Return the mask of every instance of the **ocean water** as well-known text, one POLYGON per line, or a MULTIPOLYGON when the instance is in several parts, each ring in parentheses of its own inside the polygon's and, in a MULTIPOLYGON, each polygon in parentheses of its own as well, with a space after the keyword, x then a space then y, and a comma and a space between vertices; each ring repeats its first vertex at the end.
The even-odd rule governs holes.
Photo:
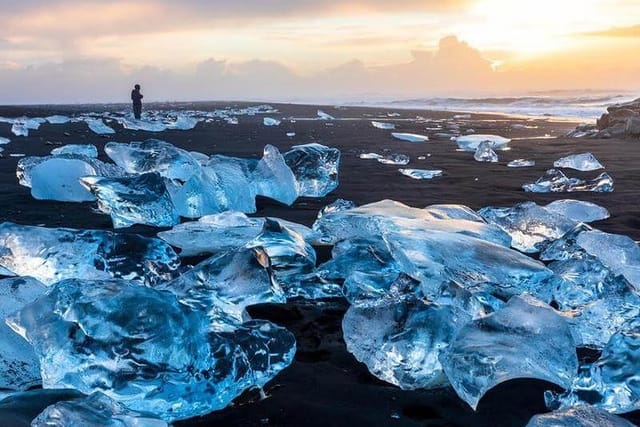
POLYGON ((626 102, 638 98, 640 94, 622 93, 609 94, 605 93, 569 94, 549 94, 514 97, 468 98, 421 98, 358 103, 358 105, 394 108, 401 109, 418 109, 444 111, 455 111, 471 113, 491 113, 540 118, 545 117, 562 120, 578 120, 588 122, 594 121, 604 113, 609 105, 626 102))

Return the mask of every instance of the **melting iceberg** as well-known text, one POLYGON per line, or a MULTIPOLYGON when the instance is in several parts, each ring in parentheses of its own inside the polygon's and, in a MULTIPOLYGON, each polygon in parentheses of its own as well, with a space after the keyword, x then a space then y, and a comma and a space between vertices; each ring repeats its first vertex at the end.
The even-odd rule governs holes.
POLYGON ((105 152, 114 162, 128 173, 137 174, 156 172, 166 178, 186 181, 201 168, 197 160, 192 157, 190 153, 171 144, 157 139, 150 139, 143 142, 133 142, 126 144, 114 142, 110 142, 105 145, 105 152))
POLYGON ((534 378, 548 381, 569 389, 578 368, 575 346, 569 327, 563 318, 546 305, 529 297, 524 298, 516 296, 497 312, 473 321, 462 327, 440 359, 446 373, 457 394, 473 408, 477 408, 479 401, 486 392, 500 383, 517 378, 534 378))
POLYGON ((455 140, 460 149, 475 152, 482 142, 487 142, 492 150, 502 150, 506 149, 508 144, 511 140, 500 136, 480 134, 476 134, 474 135, 467 135, 456 137, 455 140))
POLYGON ((605 208, 591 202, 568 199, 557 200, 545 206, 544 208, 549 211, 569 218, 574 221, 587 223, 604 219, 609 218, 610 214, 605 208))
MULTIPOLYGON (((25 390, 34 386, 40 385, 41 381, 39 361, 30 345, 21 337, 2 322, 0 326, 0 389, 25 390)), ((30 277, 0 279, 0 318, 4 319, 10 314, 32 302, 45 293, 46 287, 38 281, 30 277)))
POLYGON ((576 225, 576 221, 570 219, 563 215, 555 213, 537 205, 533 202, 524 202, 508 208, 485 207, 477 212, 488 222, 497 225, 510 235, 512 240, 511 247, 526 253, 537 253, 547 244, 561 237, 576 225))
POLYGON ((515 168, 527 167, 531 167, 535 166, 535 161, 533 160, 520 159, 516 159, 512 161, 510 161, 507 165, 508 167, 515 168))
POLYGON ((230 324, 226 331, 218 332, 209 329, 210 322, 204 313, 194 311, 179 302, 172 294, 120 280, 98 281, 65 280, 52 287, 49 292, 8 319, 8 324, 31 343, 40 360, 44 388, 74 388, 86 394, 100 392, 136 411, 150 412, 167 421, 189 418, 223 408, 246 389, 255 386, 260 387, 291 363, 295 349, 295 339, 289 332, 266 321, 249 321, 242 324, 230 324))
POLYGON ((421 180, 431 179, 435 177, 442 176, 443 172, 442 170, 435 170, 413 169, 401 169, 403 168, 397 170, 404 175, 414 179, 421 180))
POLYGON ((258 163, 253 172, 253 183, 256 194, 276 200, 287 205, 291 205, 298 197, 298 184, 294 175, 281 153, 275 146, 269 145, 265 145, 264 152, 262 159, 258 163))
POLYGON ((404 141, 415 143, 420 142, 425 142, 429 140, 428 136, 416 134, 408 133, 392 133, 392 136, 397 139, 404 141))
POLYGON ((85 156, 91 158, 98 158, 98 151, 95 145, 88 144, 84 145, 78 144, 69 144, 60 147, 54 148, 51 152, 52 155, 58 155, 69 154, 74 155, 85 156))
POLYGON ((481 162, 489 162, 493 163, 498 162, 498 157, 491 147, 490 143, 486 141, 482 141, 478 146, 474 154, 474 160, 481 162))
POLYGON ((123 234, 94 230, 79 230, 64 228, 49 228, 19 225, 5 222, 0 224, 0 268, 18 276, 32 276, 48 286, 67 278, 90 279, 126 278, 140 283, 151 284, 172 273, 179 265, 178 257, 169 245, 158 239, 148 238, 133 234, 123 234))
POLYGON ((382 164, 393 165, 407 165, 410 161, 410 157, 404 154, 392 153, 377 158, 378 162, 382 164))
POLYGON ((103 119, 97 119, 85 118, 84 120, 87 124, 90 130, 99 135, 115 134, 115 130, 104 123, 103 119))
POLYGON ((379 129, 387 130, 391 130, 395 129, 395 124, 391 123, 380 122, 376 121, 371 121, 372 126, 379 129))
POLYGON ((634 427, 635 425, 625 419, 596 408, 586 405, 583 405, 562 410, 534 416, 525 427, 634 427))
POLYGON ((111 216, 114 228, 121 228, 130 226, 134 224, 142 224, 160 227, 168 227, 179 223, 179 216, 169 194, 164 181, 158 173, 146 173, 139 176, 118 178, 84 177, 79 180, 98 200, 99 210, 111 216))
POLYGON ((299 145, 295 146, 284 154, 284 158, 286 163, 291 169, 295 177, 297 184, 298 195, 305 197, 323 197, 338 187, 338 172, 340 160, 340 151, 335 148, 330 148, 320 144, 313 143, 311 144, 299 145))
POLYGON ((99 426, 138 427, 168 427, 167 423, 153 415, 130 410, 124 405, 99 392, 97 392, 85 398, 68 401, 62 401, 49 406, 32 421, 31 427, 76 427, 99 426))
POLYGON ((598 360, 582 367, 579 374, 574 380, 570 390, 563 394, 558 395, 552 392, 547 392, 545 396, 548 407, 564 409, 579 405, 589 404, 607 411, 615 413, 625 413, 640 409, 640 386, 637 380, 638 372, 640 366, 637 355, 640 344, 640 322, 635 318, 626 323, 620 330, 611 337, 598 360))
POLYGON ((551 169, 546 171, 545 175, 539 179, 534 183, 523 185, 523 189, 527 192, 543 193, 556 192, 574 192, 578 191, 591 192, 611 192, 615 189, 613 179, 608 173, 603 173, 591 181, 586 181, 576 178, 569 178, 558 169, 551 169))
POLYGON ((559 159, 554 162, 554 167, 559 168, 568 168, 577 170, 582 171, 592 171, 597 170, 605 168, 595 157, 592 153, 581 153, 564 157, 559 159))

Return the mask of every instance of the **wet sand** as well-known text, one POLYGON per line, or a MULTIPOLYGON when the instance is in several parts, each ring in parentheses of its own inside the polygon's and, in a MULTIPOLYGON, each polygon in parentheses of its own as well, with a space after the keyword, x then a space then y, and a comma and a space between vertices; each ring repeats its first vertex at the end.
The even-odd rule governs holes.
MULTIPOLYGON (((23 224, 84 228, 111 229, 110 217, 93 212, 91 203, 78 204, 37 201, 30 196, 29 189, 19 186, 14 173, 18 159, 10 154, 45 155, 59 144, 96 144, 102 160, 108 160, 101 148, 110 140, 122 142, 158 138, 184 148, 210 154, 260 157, 265 144, 272 144, 284 151, 293 145, 315 142, 339 148, 342 152, 340 187, 324 199, 299 199, 291 208, 261 197, 258 202, 258 216, 276 216, 311 226, 319 209, 340 197, 362 204, 391 198, 418 207, 439 203, 460 203, 475 209, 486 206, 507 206, 529 200, 544 204, 563 197, 596 202, 610 210, 611 218, 593 225, 603 231, 625 234, 640 241, 640 141, 576 139, 562 137, 575 123, 520 119, 473 113, 470 119, 452 119, 456 113, 400 110, 381 108, 319 107, 339 120, 332 121, 304 120, 316 117, 317 106, 273 105, 281 111, 274 118, 296 117, 295 123, 285 119, 277 128, 262 125, 262 116, 240 116, 238 125, 230 125, 220 121, 198 124, 194 130, 155 133, 124 130, 116 125, 117 135, 102 137, 91 132, 84 123, 57 125, 45 124, 25 138, 11 136, 8 124, 0 124, 0 136, 12 138, 0 159, 0 222, 8 220, 23 224), (540 195, 523 192, 520 185, 537 180, 562 155, 591 151, 615 179, 615 192, 606 194, 584 193, 540 195), (433 138, 435 131, 424 128, 458 123, 463 133, 467 129, 515 138, 509 151, 498 151, 499 164, 474 162, 473 153, 456 151, 457 145, 450 140, 433 138), (394 166, 357 158, 363 152, 382 153, 386 150, 409 155, 412 159, 407 168, 442 169, 445 175, 429 181, 418 181, 401 175, 394 166), (391 131, 376 129, 370 124, 371 120, 396 123, 396 131, 431 135, 432 141, 425 143, 410 143, 393 139, 391 131), (517 158, 534 159, 537 166, 529 168, 507 168, 506 163, 517 158), (513 129, 512 124, 525 124, 535 129, 513 129), (401 117, 387 117, 390 112, 398 112, 401 117), (296 132, 295 138, 286 137, 286 132, 296 132), (537 139, 545 135, 559 138, 537 139), (431 154, 425 161, 417 158, 431 154), (418 115, 429 120, 415 120, 418 115)), ((298 346, 295 362, 265 387, 268 398, 261 401, 253 391, 243 395, 233 406, 201 418, 175 423, 182 426, 524 426, 532 415, 546 411, 542 393, 552 385, 539 381, 521 380, 508 382, 487 393, 475 413, 450 390, 424 391, 403 391, 376 379, 346 351, 341 335, 341 319, 347 307, 345 300, 317 304, 305 302, 253 307, 250 311, 254 317, 268 319, 288 328, 296 335, 298 346)), ((78 112, 80 107, 0 107, 0 116, 11 117, 26 115, 31 117, 78 112)), ((229 103, 180 104, 179 109, 209 109, 225 107, 229 103)), ((153 235, 158 229, 136 226, 122 231, 153 235)), ((570 176, 593 178, 600 172, 583 173, 571 171, 570 176)), ((84 111, 111 110, 113 106, 86 106, 84 111)), ((328 258, 329 251, 325 247, 317 253, 320 263, 328 258)), ((640 423, 639 414, 628 414, 628 418, 640 423)))

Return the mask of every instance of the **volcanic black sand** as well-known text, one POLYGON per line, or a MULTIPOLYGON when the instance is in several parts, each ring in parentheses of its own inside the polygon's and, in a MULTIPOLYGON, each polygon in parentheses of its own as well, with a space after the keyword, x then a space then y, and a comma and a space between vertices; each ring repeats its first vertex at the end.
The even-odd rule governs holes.
MULTIPOLYGON (((274 105, 279 111, 274 118, 299 118, 293 122, 286 119, 277 127, 264 127, 261 115, 240 117, 238 126, 219 121, 199 124, 194 130, 156 133, 127 131, 116 125, 117 134, 107 138, 96 135, 83 123, 60 125, 45 124, 25 138, 11 136, 10 125, 0 123, 0 135, 12 138, 0 159, 0 222, 8 220, 23 224, 95 229, 111 229, 110 217, 93 212, 93 205, 37 201, 32 198, 28 189, 18 185, 15 172, 18 159, 10 154, 44 155, 60 144, 96 144, 101 152, 100 159, 107 160, 101 147, 110 140, 122 142, 159 138, 186 149, 211 154, 260 157, 264 146, 271 143, 284 151, 293 145, 315 142, 339 148, 342 153, 339 188, 324 199, 299 199, 291 208, 266 199, 258 200, 258 216, 276 216, 308 225, 312 224, 319 209, 340 197, 362 204, 389 198, 417 207, 440 203, 463 204, 475 209, 490 205, 506 207, 529 199, 544 204, 557 199, 570 198, 591 201, 606 207, 612 218, 593 225, 604 231, 629 235, 636 240, 640 240, 640 141, 573 139, 561 137, 576 124, 472 114, 470 119, 452 119, 455 113, 396 110, 388 108, 319 108, 341 120, 327 121, 301 119, 316 117, 317 106, 274 105), (560 156, 591 151, 615 179, 615 192, 602 194, 582 193, 539 195, 524 192, 520 185, 537 180, 560 156), (429 143, 409 143, 394 139, 389 131, 374 128, 369 121, 376 120, 396 123, 396 131, 433 135, 434 131, 425 129, 439 123, 415 121, 417 116, 435 120, 449 119, 439 125, 458 123, 462 131, 471 128, 477 133, 489 133, 515 138, 509 151, 499 151, 500 162, 492 164, 475 162, 472 153, 456 151, 457 145, 450 140, 433 138, 429 143), (412 159, 409 168, 444 170, 444 176, 428 181, 414 180, 399 174, 398 167, 358 158, 359 153, 386 151, 408 154, 412 159), (534 159, 536 167, 515 169, 506 167, 506 163, 517 158, 534 159), (515 123, 538 127, 533 129, 513 129, 515 123), (397 112, 401 117, 387 117, 389 112, 397 112), (295 138, 286 137, 286 132, 296 132, 295 138), (558 138, 537 139, 545 135, 558 138)), ((542 393, 553 386, 542 381, 520 380, 504 383, 488 393, 475 413, 450 390, 426 391, 404 391, 376 379, 346 351, 341 332, 341 319, 347 307, 345 300, 318 303, 304 302, 252 307, 252 317, 268 319, 288 328, 296 335, 298 346, 295 362, 265 387, 267 398, 261 400, 257 392, 247 392, 228 408, 197 419, 176 423, 180 426, 522 426, 535 414, 546 412, 542 393)), ((52 114, 72 115, 81 111, 119 111, 123 106, 75 106, 71 107, 0 107, 0 116, 11 117, 23 116, 40 117, 52 114)), ((234 105, 227 103, 156 105, 152 108, 200 109, 206 110, 234 105)), ((137 226, 120 231, 152 235, 159 230, 137 226)), ((593 179, 599 172, 583 173, 571 171, 570 175, 593 179)), ((329 250, 325 248, 318 251, 319 263, 329 258, 329 250)), ((639 414, 627 414, 628 419, 640 421, 639 414)))

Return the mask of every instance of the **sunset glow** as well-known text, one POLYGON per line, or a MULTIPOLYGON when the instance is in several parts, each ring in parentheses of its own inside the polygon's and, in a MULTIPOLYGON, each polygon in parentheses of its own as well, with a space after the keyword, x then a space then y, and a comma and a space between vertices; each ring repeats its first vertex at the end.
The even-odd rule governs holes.
MULTIPOLYGON (((502 93, 532 90, 639 88, 640 83, 633 77, 640 67, 638 56, 626 53, 640 49, 638 31, 631 30, 640 23, 640 2, 633 0, 528 0, 372 1, 270 1, 228 2, 144 0, 107 2, 70 0, 33 1, 0 5, 0 49, 2 53, 0 67, 7 88, 15 87, 16 80, 34 86, 37 72, 57 67, 82 75, 97 64, 101 76, 120 82, 144 69, 169 76, 177 83, 169 90, 156 91, 160 97, 180 98, 179 78, 193 74, 205 64, 219 63, 224 75, 251 72, 250 62, 260 61, 261 67, 283 70, 302 81, 283 97, 314 95, 327 92, 325 85, 317 91, 322 77, 339 70, 343 86, 335 90, 335 94, 378 93, 382 95, 408 95, 411 91, 408 85, 384 92, 375 81, 385 84, 400 67, 418 68, 416 52, 438 56, 441 38, 454 35, 462 43, 458 52, 442 52, 456 56, 456 66, 469 69, 473 79, 483 82, 482 87, 459 87, 453 92, 502 93), (529 71, 504 75, 495 82, 490 73, 508 73, 524 67, 529 71), (17 78, 17 70, 27 70, 35 76, 17 78), (348 88, 348 79, 360 81, 360 86, 348 88), (564 63, 571 56, 578 59, 573 67, 564 63), (367 73, 367 87, 358 71, 367 73), (482 70, 480 59, 486 60, 488 69, 482 70), (561 70, 563 75, 553 75, 552 70, 561 70)), ((418 79, 413 89, 423 95, 448 90, 448 85, 431 86, 418 79)), ((436 67, 426 67, 420 74, 414 69, 411 78, 440 81, 440 76, 429 77, 436 67)), ((87 98, 103 98, 103 94, 96 92, 87 98)), ((236 95, 242 99, 250 95, 241 91, 236 95)), ((262 70, 262 78, 274 78, 262 70)))

